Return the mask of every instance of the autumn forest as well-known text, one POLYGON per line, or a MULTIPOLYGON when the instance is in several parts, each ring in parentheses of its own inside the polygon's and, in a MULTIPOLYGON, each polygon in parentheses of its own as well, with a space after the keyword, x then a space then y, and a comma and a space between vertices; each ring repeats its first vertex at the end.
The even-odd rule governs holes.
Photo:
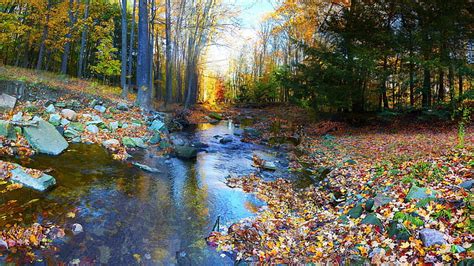
POLYGON ((71 265, 164 265, 301 264, 319 263, 340 265, 438 264, 473 265, 474 237, 474 126, 474 3, 469 0, 28 0, 0 0, 0 264, 71 265))

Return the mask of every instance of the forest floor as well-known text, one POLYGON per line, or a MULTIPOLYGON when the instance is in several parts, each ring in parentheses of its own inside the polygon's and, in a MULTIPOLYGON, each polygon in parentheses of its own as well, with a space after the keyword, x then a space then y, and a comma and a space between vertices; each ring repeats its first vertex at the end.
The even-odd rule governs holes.
MULTIPOLYGON (((474 144, 473 127, 468 128, 465 137, 465 148, 458 147, 458 131, 456 123, 422 121, 415 117, 405 117, 388 121, 377 119, 362 126, 355 127, 342 122, 318 121, 311 120, 305 110, 289 106, 272 106, 261 109, 231 109, 224 113, 243 124, 247 123, 255 129, 247 141, 280 146, 290 151, 290 169, 294 174, 310 180, 305 187, 293 179, 266 180, 260 177, 258 172, 249 176, 228 179, 228 185, 255 194, 268 204, 254 217, 245 219, 209 236, 207 243, 238 260, 258 261, 267 263, 352 262, 368 261, 373 264, 388 263, 451 263, 465 261, 474 255, 472 244, 474 240, 473 189, 474 160, 473 153, 474 144)), ((255 164, 265 165, 259 158, 255 158, 255 164)))

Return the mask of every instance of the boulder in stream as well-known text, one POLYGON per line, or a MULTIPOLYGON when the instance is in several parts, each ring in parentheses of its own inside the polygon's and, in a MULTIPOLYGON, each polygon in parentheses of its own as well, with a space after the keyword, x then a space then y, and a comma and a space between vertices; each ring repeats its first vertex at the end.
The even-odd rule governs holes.
POLYGON ((15 165, 18 167, 11 171, 11 176, 9 180, 13 183, 17 183, 21 184, 26 187, 43 192, 47 190, 56 184, 55 178, 49 175, 43 173, 40 177, 36 178, 27 173, 26 169, 19 165, 15 165))
POLYGON ((58 155, 68 148, 68 144, 62 135, 58 132, 54 126, 49 123, 42 120, 38 120, 38 126, 28 126, 24 128, 24 134, 30 146, 38 152, 51 155, 58 155))
POLYGON ((224 137, 219 140, 219 141, 221 144, 225 144, 229 143, 233 141, 232 137, 228 136, 224 136, 224 137))
POLYGON ((185 145, 183 146, 175 146, 174 149, 177 157, 180 158, 185 159, 189 159, 187 160, 193 159, 197 157, 198 149, 195 148, 191 146, 185 145))
POLYGON ((156 168, 151 167, 147 165, 136 162, 133 162, 132 164, 141 169, 148 172, 155 173, 160 173, 161 171, 156 168))

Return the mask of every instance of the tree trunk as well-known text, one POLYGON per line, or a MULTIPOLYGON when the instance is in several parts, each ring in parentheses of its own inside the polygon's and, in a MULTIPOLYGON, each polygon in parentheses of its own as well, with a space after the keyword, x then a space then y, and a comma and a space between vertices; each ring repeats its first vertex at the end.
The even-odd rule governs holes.
POLYGON ((430 107, 431 105, 431 82, 430 71, 426 66, 424 69, 424 79, 423 83, 422 100, 422 107, 430 107))
POLYGON ((149 46, 149 74, 149 90, 150 88, 152 94, 151 98, 153 98, 154 90, 154 86, 153 82, 154 78, 153 68, 154 54, 154 26, 155 6, 155 0, 150 0, 151 2, 151 11, 152 13, 150 15, 151 19, 150 23, 151 23, 149 46))
MULTIPOLYGON (((87 37, 87 29, 88 31, 87 25, 84 25, 81 35, 81 43, 79 57, 78 67, 78 71, 77 76, 82 79, 83 75, 84 63, 85 49, 87 37)), ((88 18, 89 14, 89 0, 87 0, 85 4, 85 8, 84 19, 85 20, 88 18)))
POLYGON ((166 73, 166 88, 165 105, 172 102, 172 79, 171 52, 171 4, 170 0, 166 0, 165 21, 165 25, 166 45, 166 57, 165 61, 166 73))
POLYGON ((50 15, 49 10, 50 12, 51 4, 50 0, 48 0, 47 3, 47 8, 46 21, 44 26, 43 29, 40 46, 38 58, 36 68, 36 70, 41 70, 43 62, 43 60, 45 49, 45 42, 47 38, 48 34, 48 26, 50 15))
POLYGON ((441 68, 439 71, 439 77, 438 94, 438 102, 441 103, 445 100, 445 96, 444 79, 444 72, 441 68))
POLYGON ((151 91, 148 86, 149 86, 149 51, 149 32, 148 5, 148 0, 139 0, 139 11, 138 34, 138 44, 137 67, 137 84, 138 88, 137 103, 140 107, 146 110, 151 110, 151 91))
POLYGON ((383 109, 389 109, 389 106, 387 94, 387 87, 386 82, 387 84, 387 73, 386 75, 387 69, 387 56, 384 57, 383 68, 383 74, 382 72, 383 77, 381 82, 382 92, 383 109))
MULTIPOLYGON (((409 90, 410 96, 410 106, 413 107, 414 107, 415 102, 414 101, 414 90, 415 86, 414 81, 414 65, 412 61, 410 61, 409 80, 410 92, 409 90)), ((410 60, 412 60, 411 58, 410 60)))
POLYGON ((74 24, 73 5, 74 5, 73 0, 69 0, 69 12, 68 10, 69 15, 68 32, 66 35, 66 42, 64 46, 64 50, 62 56, 61 66, 60 73, 62 74, 66 74, 67 72, 68 59, 69 59, 71 35, 72 28, 74 24))
POLYGON ((160 48, 159 44, 160 42, 159 38, 155 38, 157 52, 156 54, 157 58, 156 65, 156 78, 157 82, 156 93, 155 98, 159 100, 163 99, 162 98, 162 76, 161 63, 160 48))
POLYGON ((133 59, 134 43, 135 25, 136 5, 136 0, 134 0, 133 3, 132 20, 130 37, 128 61, 128 81, 127 94, 128 92, 128 88, 132 87, 131 86, 132 80, 132 73, 133 59))
POLYGON ((458 86, 459 94, 459 98, 461 98, 463 94, 463 78, 462 74, 459 74, 458 80, 459 84, 458 83, 459 88, 458 86))
POLYGON ((122 36, 121 37, 121 75, 120 81, 122 90, 122 98, 126 99, 128 94, 128 90, 126 82, 127 59, 127 0, 122 0, 122 4, 121 31, 122 36))

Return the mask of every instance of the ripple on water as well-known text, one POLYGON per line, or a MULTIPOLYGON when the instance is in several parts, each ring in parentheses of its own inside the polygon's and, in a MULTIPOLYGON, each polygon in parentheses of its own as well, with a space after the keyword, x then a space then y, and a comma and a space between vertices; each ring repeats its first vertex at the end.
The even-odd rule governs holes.
MULTIPOLYGON (((217 218, 221 216, 221 223, 229 225, 242 218, 251 216, 262 206, 262 202, 251 195, 224 185, 225 177, 230 174, 247 174, 253 171, 251 154, 255 150, 264 150, 265 148, 242 142, 233 135, 234 127, 226 122, 222 122, 218 125, 200 125, 192 132, 181 133, 189 139, 209 144, 213 153, 200 153, 195 162, 184 161, 174 158, 169 159, 167 164, 163 158, 144 155, 136 155, 163 172, 155 174, 146 173, 129 164, 116 161, 99 145, 71 144, 68 151, 57 157, 38 155, 26 161, 19 162, 24 166, 37 169, 51 169, 51 173, 57 180, 58 186, 44 195, 27 189, 16 190, 1 195, 4 202, 15 199, 20 206, 34 199, 40 199, 7 215, 6 220, 0 220, 1 227, 9 223, 19 222, 29 224, 36 222, 52 221, 67 228, 76 223, 82 224, 85 232, 76 236, 69 235, 63 243, 59 243, 60 251, 56 254, 44 253, 38 255, 50 263, 69 262, 78 259, 83 262, 118 264, 134 264, 139 257, 145 264, 166 263, 186 263, 215 265, 217 261, 221 264, 232 264, 230 260, 222 257, 216 252, 208 248, 204 239, 212 228, 217 218), (219 143, 213 136, 227 134, 233 136, 234 145, 239 145, 239 150, 219 143), (70 212, 76 212, 75 218, 67 218, 70 212)), ((18 161, 18 159, 7 158, 11 161, 18 161)))

